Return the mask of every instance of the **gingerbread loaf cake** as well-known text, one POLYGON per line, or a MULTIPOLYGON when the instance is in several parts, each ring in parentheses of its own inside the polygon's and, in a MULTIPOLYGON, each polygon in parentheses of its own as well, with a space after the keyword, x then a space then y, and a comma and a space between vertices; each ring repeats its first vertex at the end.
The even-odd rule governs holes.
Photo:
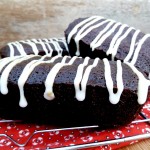
POLYGON ((32 120, 46 122, 48 123, 68 126, 91 125, 99 125, 99 127, 104 129, 116 127, 130 123, 137 115, 140 111, 147 98, 148 86, 150 85, 150 81, 132 65, 128 63, 123 63, 119 60, 115 62, 107 59, 100 60, 99 58, 91 59, 88 57, 83 58, 75 56, 74 57, 64 56, 65 57, 57 56, 53 57, 33 55, 26 56, 18 56, 5 58, 0 61, 0 98, 1 102, 0 109, 0 116, 11 119, 32 120), (144 82, 144 86, 140 85, 144 82))
POLYGON ((68 48, 65 38, 52 38, 48 39, 44 38, 46 39, 35 39, 25 40, 17 41, 9 43, 0 50, 0 54, 1 58, 17 56, 19 55, 23 56, 32 54, 39 55, 48 55, 53 56, 60 55, 62 56, 69 55, 68 48))

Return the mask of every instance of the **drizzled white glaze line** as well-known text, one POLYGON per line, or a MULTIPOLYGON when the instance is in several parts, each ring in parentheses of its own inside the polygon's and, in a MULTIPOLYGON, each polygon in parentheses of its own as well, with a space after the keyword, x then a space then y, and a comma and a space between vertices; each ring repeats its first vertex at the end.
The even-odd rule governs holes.
MULTIPOLYGON (((63 45, 64 45, 66 50, 69 51, 66 40, 63 36, 61 39, 59 39, 55 38, 56 40, 57 41, 63 43, 63 45)), ((60 47, 60 44, 59 45, 60 47)), ((54 38, 53 38, 53 39, 54 39, 54 38)))
POLYGON ((0 66, 0 73, 4 67, 12 61, 22 57, 23 56, 17 56, 15 57, 8 58, 10 57, 8 57, 1 59, 0 66))
POLYGON ((124 62, 128 62, 131 58, 132 54, 133 55, 136 41, 137 37, 140 32, 140 30, 136 30, 135 33, 134 33, 131 41, 129 53, 127 55, 124 60, 124 62))
POLYGON ((109 30, 107 30, 109 31, 105 33, 97 42, 98 43, 93 43, 93 40, 90 45, 90 46, 92 49, 93 52, 95 49, 96 48, 102 44, 115 30, 120 24, 121 26, 121 23, 117 22, 119 23, 115 23, 115 25, 109 30))
POLYGON ((59 54, 57 55, 62 55, 62 52, 63 50, 60 46, 55 40, 54 42, 54 38, 52 39, 43 39, 45 40, 45 44, 47 44, 47 45, 51 51, 51 55, 53 50, 52 47, 48 44, 52 44, 57 52, 59 54))
POLYGON ((77 57, 75 56, 68 62, 70 63, 66 63, 66 59, 71 57, 65 56, 64 56, 61 62, 56 64, 50 71, 47 76, 45 83, 45 87, 44 98, 48 100, 52 100, 56 97, 55 96, 53 92, 53 86, 55 78, 59 71, 63 66, 72 65, 75 60, 77 57))
POLYGON ((32 42, 29 40, 25 41, 20 41, 20 42, 30 45, 34 54, 37 55, 38 55, 39 51, 37 48, 36 44, 32 42))
MULTIPOLYGON (((48 54, 48 51, 46 47, 44 42, 41 40, 38 41, 37 39, 32 39, 30 40, 34 42, 34 44, 40 44, 42 47, 42 48, 45 52, 45 54, 48 54)), ((35 46, 36 46, 37 45, 35 45, 35 46)))
POLYGON ((144 36, 139 42, 135 50, 135 51, 132 61, 130 62, 133 66, 136 62, 138 57, 138 55, 140 51, 142 46, 146 40, 146 39, 150 37, 150 34, 148 34, 144 35, 144 36))
POLYGON ((51 47, 49 43, 45 43, 49 49, 50 50, 49 55, 52 56, 53 49, 51 47))
POLYGON ((72 37, 77 31, 79 28, 90 21, 91 21, 96 18, 98 18, 102 19, 104 17, 96 16, 92 16, 82 21, 73 28, 69 34, 67 38, 67 43, 69 44, 72 37))
MULTIPOLYGON (((57 52, 59 53, 57 54, 62 54, 63 49, 61 47, 58 42, 58 38, 56 41, 56 38, 53 38, 49 39, 41 39, 45 41, 45 44, 49 45, 49 47, 52 47, 48 44, 52 44, 57 52)), ((65 42, 60 41, 63 43, 65 42)), ((51 48, 50 48, 51 50, 53 49, 51 48)), ((40 39, 39 38, 39 40, 40 40, 40 39)))
POLYGON ((48 54, 48 51, 43 41, 40 39, 39 42, 35 39, 34 38, 35 42, 35 43, 40 44, 41 44, 42 47, 45 52, 45 54, 48 54))
POLYGON ((64 45, 66 50, 68 51, 68 47, 66 41, 64 37, 63 37, 60 39, 55 38, 45 39, 47 38, 41 39, 45 41, 45 44, 50 44, 48 43, 53 44, 53 45, 57 51, 57 49, 64 51, 63 50, 59 43, 58 42, 64 43, 62 44, 64 45), (54 42, 54 40, 55 40, 55 41, 54 42))
POLYGON ((67 45, 66 40, 62 41, 59 42, 62 42, 64 45, 66 50, 69 52, 68 46, 67 45))
POLYGON ((66 39, 65 38, 65 37, 60 38, 62 39, 58 39, 58 42, 60 42, 64 44, 66 50, 69 52, 69 51, 66 39))
POLYGON ((84 97, 85 96, 80 94, 80 93, 82 90, 80 92, 80 83, 82 79, 84 68, 86 65, 87 67, 90 58, 88 57, 86 57, 83 62, 83 64, 80 64, 77 69, 77 71, 74 81, 75 92, 75 96, 77 100, 82 101, 84 97))
POLYGON ((14 42, 14 43, 18 49, 18 50, 22 56, 25 56, 26 54, 22 45, 23 44, 21 44, 17 41, 14 42))
POLYGON ((112 54, 112 60, 114 60, 114 56, 115 57, 119 46, 122 40, 126 38, 129 33, 134 29, 135 30, 133 27, 129 27, 131 28, 128 28, 126 32, 119 38, 118 39, 116 42, 116 43, 113 48, 112 51, 111 56, 112 54))
POLYGON ((57 42, 55 42, 51 39, 50 38, 51 45, 52 43, 58 53, 58 55, 61 55, 63 50, 57 42))
POLYGON ((124 24, 122 25, 121 25, 118 31, 112 39, 109 47, 106 53, 107 55, 112 54, 113 48, 117 40, 122 33, 125 28, 129 26, 125 24, 124 24))
POLYGON ((138 99, 138 103, 142 105, 143 104, 146 102, 147 98, 148 89, 150 85, 150 80, 147 80, 141 72, 137 70, 135 66, 130 63, 126 62, 125 62, 133 71, 138 77, 139 78, 138 83, 138 93, 137 91, 138 99))
MULTIPOLYGON (((82 101, 85 99, 86 94, 86 90, 87 82, 89 78, 90 73, 92 69, 93 68, 97 66, 99 59, 100 58, 96 58, 95 60, 94 58, 93 64, 88 66, 85 71, 83 75, 82 73, 82 77, 80 78, 81 86, 81 90, 79 87, 79 79, 77 83, 77 79, 75 84, 76 90, 76 96, 77 100, 82 101)), ((82 72, 83 74, 83 71, 82 72)))
POLYGON ((18 64, 24 61, 33 57, 36 57, 34 56, 27 56, 23 57, 19 59, 17 59, 9 64, 8 63, 8 67, 7 65, 6 67, 2 73, 1 76, 0 81, 1 89, 0 89, 2 94, 5 95, 8 93, 8 86, 7 88, 8 77, 10 73, 13 68, 14 67, 18 64))
POLYGON ((44 42, 50 42, 50 40, 56 41, 59 42, 65 42, 65 40, 66 42, 65 37, 60 37, 62 38, 50 38, 46 39, 46 38, 41 39, 46 41, 44 42))
POLYGON ((20 76, 18 80, 18 85, 20 93, 20 99, 19 103, 20 107, 26 107, 27 105, 27 101, 24 94, 24 87, 25 83, 30 75, 37 66, 43 63, 50 63, 54 62, 58 57, 59 59, 59 56, 53 57, 51 60, 43 61, 47 56, 43 56, 45 57, 42 57, 38 60, 34 60, 27 64, 23 70, 23 71, 20 76))
POLYGON ((117 88, 118 88, 117 93, 114 93, 113 90, 113 81, 111 77, 111 70, 109 62, 106 58, 104 60, 103 58, 104 66, 105 74, 104 72, 106 84, 106 86, 108 90, 109 94, 109 99, 112 104, 117 104, 119 102, 120 98, 121 95, 124 88, 122 76, 122 69, 121 62, 119 59, 117 62, 117 76, 116 74, 117 88))
POLYGON ((13 57, 14 55, 14 48, 11 43, 8 43, 8 44, 10 51, 10 57, 13 57))
MULTIPOLYGON (((48 38, 38 39, 28 39, 24 41, 27 42, 27 41, 34 42, 41 42, 41 41, 45 43, 45 42, 50 43, 51 40, 55 42, 60 42, 58 41, 63 42, 65 42, 65 38, 63 37, 59 39, 55 38, 51 38, 47 39, 48 38)), ((20 41, 19 40, 19 42, 20 42, 20 41)))
MULTIPOLYGON (((7 57, 2 59, 2 58, 0 63, 0 73, 4 67, 7 66, 11 62, 22 57, 22 56, 11 57, 11 58, 7 57)), ((1 84, 0 84, 0 89, 1 89, 1 84)), ((1 81, 1 77, 0 77, 0 81, 1 81)), ((1 83, 1 82, 0 83, 1 83)))
POLYGON ((39 52, 38 48, 36 44, 40 44, 47 55, 48 54, 50 53, 52 55, 53 50, 50 44, 52 44, 54 47, 54 51, 55 49, 58 53, 58 55, 62 55, 63 50, 59 43, 57 42, 62 42, 64 45, 67 51, 68 51, 68 47, 64 38, 60 39, 52 38, 50 39, 37 39, 39 40, 35 39, 27 40, 24 41, 22 40, 6 44, 9 46, 10 52, 10 57, 13 57, 15 53, 15 51, 14 46, 15 46, 21 55, 27 55, 23 46, 22 47, 22 43, 27 44, 30 46, 31 46, 31 48, 34 54, 37 55, 39 54, 39 52), (46 47, 47 45, 48 49, 46 47))
MULTIPOLYGON (((48 50, 46 48, 44 44, 46 44, 48 47, 50 51, 51 56, 53 51, 53 50, 49 44, 50 43, 45 42, 47 43, 41 42, 43 41, 39 42, 35 39, 30 39, 32 40, 26 40, 26 43, 25 41, 21 41, 19 42, 23 42, 30 45, 32 47, 34 54, 38 55, 39 51, 36 44, 41 44, 41 45, 43 49, 46 53, 47 54, 48 54, 48 50)), ((46 38, 45 41, 47 40, 46 38)))
MULTIPOLYGON (((116 22, 112 20, 106 25, 106 27, 102 30, 101 30, 94 40, 91 42, 90 47, 94 47, 92 46, 95 45, 99 40, 104 33, 109 30, 109 28, 116 22)), ((108 21, 108 20, 107 19, 107 21, 108 21)), ((93 49, 92 48, 92 50, 93 50, 93 49)))
POLYGON ((93 24, 99 20, 103 19, 104 18, 97 18, 93 20, 82 27, 78 32, 74 39, 75 41, 77 50, 76 51, 76 55, 79 56, 80 55, 79 46, 79 40, 86 36, 86 35, 94 29, 99 27, 108 22, 110 22, 108 26, 108 27, 107 26, 105 30, 104 28, 104 32, 109 26, 111 26, 115 21, 108 19, 109 20, 105 20, 95 25, 91 26, 93 24))
MULTIPOLYGON (((82 38, 92 30, 92 27, 94 30, 94 25, 92 25, 92 21, 94 21, 95 20, 91 17, 82 21, 76 25, 75 26, 69 34, 67 38, 67 42, 69 43, 72 37, 76 32, 78 33, 76 35, 74 39, 74 40, 76 44, 77 49, 76 50, 76 54, 77 56, 80 55, 79 44, 80 39, 82 38), (77 31, 78 28, 80 28, 80 27, 82 28, 77 32, 77 31)), ((112 39, 110 43, 109 47, 106 53, 107 55, 111 54, 112 55, 112 59, 113 61, 115 56, 116 56, 119 46, 123 39, 127 37, 130 32, 134 29, 135 30, 133 27, 128 27, 128 25, 119 23, 121 24, 121 25, 119 29, 115 35, 112 39), (121 35, 125 29, 127 26, 128 28, 121 37, 121 35)), ((138 44, 138 45, 134 51, 134 47, 136 46, 135 42, 137 37, 140 32, 140 30, 137 30, 132 37, 130 47, 129 53, 128 54, 124 60, 124 62, 130 61, 128 60, 132 58, 130 57, 133 55, 133 58, 131 62, 133 64, 135 64, 137 60, 139 53, 143 44, 148 37, 150 37, 150 34, 146 34, 140 41, 138 44), (134 53, 134 56, 133 54, 134 53)), ((92 51, 96 50, 94 49, 96 48, 102 44, 107 37, 111 35, 114 29, 115 24, 112 28, 113 28, 113 30, 111 29, 106 31, 106 32, 104 31, 108 25, 110 23, 108 23, 104 29, 100 31, 100 33, 90 44, 91 49, 92 47, 92 51), (103 35, 101 34, 104 33, 103 35)), ((106 19, 100 23, 107 21, 110 19, 106 19)), ((93 18, 98 18, 98 16, 97 16, 93 18)))
MULTIPOLYGON (((25 56, 26 54, 24 51, 23 47, 20 43, 16 41, 17 42, 13 42, 9 44, 13 45, 17 47, 17 49, 22 56, 25 56)), ((10 48, 12 48, 11 46, 10 48)), ((11 51, 13 51, 12 49, 11 51)))

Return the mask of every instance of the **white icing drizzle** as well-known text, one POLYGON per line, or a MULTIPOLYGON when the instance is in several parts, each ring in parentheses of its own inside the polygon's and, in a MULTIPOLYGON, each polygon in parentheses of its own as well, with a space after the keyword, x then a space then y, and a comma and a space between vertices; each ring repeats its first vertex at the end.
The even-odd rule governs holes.
MULTIPOLYGON (((58 42, 59 41, 55 39, 57 38, 52 38, 54 39, 41 39, 45 41, 47 45, 49 45, 50 49, 52 49, 49 44, 50 43, 54 46, 55 49, 58 53, 58 55, 62 55, 62 52, 63 50, 60 46, 58 42), (57 42, 56 43, 56 41, 57 41, 57 42)), ((39 40, 40 40, 40 39, 39 38, 39 40)))
POLYGON ((135 50, 135 51, 132 61, 130 62, 133 66, 135 64, 138 57, 138 55, 140 51, 142 46, 146 40, 146 39, 150 37, 150 34, 148 34, 144 35, 144 36, 139 42, 135 50))
POLYGON ((111 77, 111 71, 109 61, 105 58, 104 60, 103 58, 104 66, 105 74, 104 72, 106 84, 106 86, 108 90, 109 94, 109 99, 112 104, 117 104, 119 102, 120 98, 121 95, 124 88, 122 76, 122 69, 121 62, 119 59, 117 62, 117 76, 116 74, 117 88, 118 88, 117 93, 114 93, 113 90, 113 81, 111 77))
POLYGON ((35 44, 39 44, 43 47, 42 48, 45 52, 45 54, 48 54, 48 51, 46 47, 44 42, 43 42, 40 38, 38 42, 36 39, 32 39, 33 42, 35 42, 35 44))
POLYGON ((74 81, 75 93, 76 95, 75 96, 77 100, 82 101, 85 99, 86 93, 86 89, 87 83, 90 73, 92 69, 93 68, 97 66, 99 59, 99 58, 94 59, 93 64, 88 66, 85 71, 83 75, 83 70, 86 65, 88 64, 89 58, 87 58, 89 57, 85 58, 84 63, 79 65, 76 76, 74 81), (80 82, 81 84, 81 90, 80 87, 80 82))
POLYGON ((91 42, 90 46, 92 49, 92 51, 94 51, 96 47, 100 46, 108 37, 112 34, 119 25, 121 25, 121 23, 117 22, 119 23, 114 24, 114 26, 100 38, 97 42, 98 43, 94 43, 94 42, 97 37, 91 42))
POLYGON ((73 28, 69 34, 67 38, 67 43, 69 44, 72 37, 77 31, 80 27, 89 22, 93 20, 94 19, 98 18, 97 22, 100 18, 101 19, 104 17, 96 16, 92 16, 82 21, 73 28))
MULTIPOLYGON (((99 32, 99 33, 93 41, 91 42, 90 47, 91 47, 97 43, 97 42, 106 31, 108 31, 108 30, 112 25, 115 21, 113 21, 113 20, 109 22, 103 30, 99 32)), ((93 51, 93 48, 92 49, 93 51)))
POLYGON ((13 57, 14 55, 14 48, 11 43, 8 43, 8 45, 10 49, 10 57, 13 57))
MULTIPOLYGON (((110 55, 111 53, 112 59, 113 60, 114 60, 121 42, 125 39, 132 30, 134 30, 136 29, 132 27, 128 27, 128 25, 126 24, 117 23, 113 20, 109 19, 104 19, 103 17, 99 16, 92 16, 82 21, 75 25, 68 35, 67 40, 68 43, 70 43, 72 36, 75 34, 74 40, 76 44, 76 54, 77 56, 80 55, 79 41, 83 38, 90 32, 94 29, 99 27, 104 24, 107 23, 105 28, 103 28, 90 44, 90 46, 93 52, 97 47, 98 47, 114 32, 116 28, 120 25, 119 29, 118 30, 113 37, 111 41, 108 49, 106 53, 108 55, 110 55), (99 22, 99 21, 103 19, 103 21, 99 22), (125 28, 127 28, 125 32, 124 33, 125 28), (113 26, 112 24, 115 22, 115 23, 113 26), (111 28, 111 29, 108 28, 112 27, 111 28)), ((141 38, 136 48, 135 50, 135 48, 137 36, 139 35, 140 31, 141 30, 136 30, 134 34, 133 35, 131 40, 130 49, 127 55, 124 60, 124 62, 126 62, 130 60, 132 55, 133 55, 133 59, 131 61, 132 64, 135 64, 142 46, 145 41, 149 36, 150 38, 150 34, 146 34, 143 38, 141 38), (134 56, 133 54, 134 52, 134 56)))
POLYGON ((142 105, 143 104, 146 102, 147 98, 148 89, 150 85, 150 80, 147 80, 141 72, 137 70, 135 66, 133 64, 126 62, 125 62, 133 71, 138 77, 139 78, 138 83, 138 93, 137 91, 138 99, 138 103, 142 105))
POLYGON ((65 38, 57 39, 59 38, 52 38, 48 39, 41 39, 44 40, 48 43, 45 44, 51 43, 55 48, 58 53, 58 55, 62 55, 63 50, 59 43, 58 42, 64 43, 63 44, 65 47, 66 51, 69 51, 68 48, 65 38), (57 41, 57 42, 56 43, 56 41, 57 41))
POLYGON ((24 41, 24 40, 13 42, 6 44, 9 46, 10 52, 10 57, 13 57, 15 55, 15 51, 14 47, 15 45, 17 49, 22 56, 27 55, 25 50, 23 46, 22 47, 22 43, 29 44, 27 45, 31 46, 31 48, 34 54, 37 55, 39 54, 39 50, 38 49, 37 44, 40 44, 41 45, 43 50, 46 54, 50 54, 52 57, 52 54, 53 50, 56 50, 61 57, 63 50, 63 49, 59 43, 58 42, 64 43, 63 44, 65 48, 67 52, 68 51, 68 47, 64 38, 56 39, 58 38, 52 38, 50 39, 37 39, 39 40, 35 39, 27 40, 24 41), (53 47, 49 44, 51 44, 55 47, 53 48, 51 48, 53 47))
POLYGON ((58 42, 62 42, 65 47, 65 48, 69 53, 69 51, 65 38, 62 38, 62 40, 58 40, 58 42))
POLYGON ((82 101, 84 97, 84 95, 80 94, 82 90, 80 92, 80 82, 81 82, 84 69, 85 66, 87 66, 90 58, 88 57, 86 57, 83 62, 83 64, 81 64, 78 66, 76 75, 74 81, 75 92, 75 96, 77 100, 82 101))
POLYGON ((31 40, 27 40, 25 41, 21 40, 20 42, 30 45, 32 49, 34 54, 37 55, 38 55, 39 51, 37 48, 36 44, 30 41, 31 40))
POLYGON ((104 28, 104 33, 106 29, 110 27, 108 26, 110 26, 116 21, 109 20, 105 20, 95 25, 91 26, 93 24, 99 20, 102 20, 104 18, 97 18, 99 19, 95 19, 88 23, 80 29, 74 39, 75 41, 77 50, 76 51, 76 55, 79 56, 80 55, 79 46, 79 40, 81 39, 90 32, 94 29, 99 27, 108 22, 110 22, 106 28, 104 28), (86 30, 85 30, 88 26, 89 28, 86 30))
POLYGON ((24 87, 25 83, 27 80, 29 76, 37 66, 43 63, 51 63, 55 61, 56 59, 60 57, 61 56, 56 56, 50 59, 51 60, 43 61, 47 56, 46 55, 42 57, 40 57, 42 58, 38 60, 34 60, 27 64, 23 70, 23 71, 20 76, 18 80, 18 85, 20 93, 20 99, 19 103, 20 107, 26 107, 27 105, 27 101, 24 94, 24 87))
POLYGON ((137 37, 140 32, 140 30, 136 30, 134 34, 133 35, 131 42, 129 53, 127 55, 124 60, 124 62, 128 62, 131 58, 132 54, 133 55, 136 41, 137 37))
POLYGON ((27 55, 26 52, 25 52, 23 47, 22 44, 17 41, 14 43, 16 43, 16 47, 17 47, 19 51, 22 56, 26 56, 27 55))
POLYGON ((70 57, 66 56, 64 56, 61 62, 56 64, 50 71, 47 76, 45 83, 45 87, 44 98, 48 100, 52 100, 56 97, 55 96, 53 92, 53 87, 54 81, 56 76, 59 71, 63 66, 72 65, 75 60, 77 57, 75 56, 68 62, 70 63, 66 63, 66 59, 70 57))
POLYGON ((15 61, 12 61, 9 65, 8 63, 8 67, 7 65, 6 67, 2 73, 1 75, 0 82, 0 86, 1 84, 0 89, 0 90, 3 95, 6 95, 8 92, 7 81, 8 83, 7 79, 8 81, 8 77, 12 69, 18 64, 24 61, 25 60, 29 59, 33 57, 36 57, 34 56, 27 56, 23 57, 19 59, 15 59, 15 61))
POLYGON ((49 49, 50 50, 49 54, 52 56, 53 49, 51 47, 49 43, 45 43, 49 49))
POLYGON ((118 39, 114 47, 111 55, 112 55, 112 59, 113 61, 115 56, 116 56, 118 48, 122 40, 126 38, 129 33, 134 29, 135 30, 133 27, 129 27, 131 28, 128 28, 126 32, 118 39))
POLYGON ((118 48, 122 40, 127 37, 127 35, 135 28, 131 27, 129 28, 128 29, 119 39, 118 37, 118 41, 117 39, 116 43, 113 48, 111 53, 112 57, 112 59, 113 61, 115 56, 116 56, 118 48))
POLYGON ((125 24, 124 24, 122 25, 121 25, 119 29, 115 35, 112 39, 109 47, 106 53, 107 55, 112 54, 113 48, 117 40, 122 33, 125 28, 129 26, 125 24))
POLYGON ((8 47, 9 46, 11 45, 10 50, 11 51, 13 52, 15 50, 13 49, 12 48, 13 45, 16 46, 17 49, 22 56, 25 56, 26 54, 24 50, 22 45, 18 42, 17 41, 15 42, 9 43, 8 47))
MULTIPOLYGON (((1 72, 3 68, 9 64, 11 62, 22 57, 23 56, 17 56, 15 57, 8 58, 10 57, 8 57, 1 59, 0 66, 0 72, 1 72)), ((0 90, 1 88, 1 82, 0 83, 0 90)), ((1 76, 0 79, 1 80, 1 76)))
POLYGON ((15 57, 8 58, 10 57, 8 57, 1 59, 0 66, 0 73, 4 67, 11 62, 17 59, 23 57, 21 56, 17 56, 15 57))
POLYGON ((50 41, 53 45, 57 51, 58 53, 58 55, 62 55, 62 52, 63 50, 57 42, 55 42, 51 39, 49 39, 50 41))
MULTIPOLYGON (((150 34, 147 34, 138 41, 136 45, 136 40, 140 32, 140 30, 136 30, 133 27, 130 27, 126 24, 121 24, 119 21, 118 23, 113 20, 109 19, 104 19, 103 17, 99 16, 93 16, 88 18, 87 18, 84 20, 75 25, 68 35, 67 39, 67 43, 69 44, 73 35, 76 34, 74 38, 74 40, 76 44, 76 55, 79 56, 80 54, 80 52, 79 41, 83 38, 90 32, 96 28, 97 28, 106 23, 107 23, 105 27, 99 33, 91 42, 90 44, 90 48, 91 48, 93 52, 97 47, 101 46, 104 41, 114 32, 119 25, 120 25, 119 29, 118 30, 113 37, 111 41, 108 49, 106 53, 108 55, 112 54, 111 55, 113 61, 117 53, 119 47, 121 43, 129 34, 132 30, 135 30, 135 31, 133 35, 132 35, 129 52, 128 53, 126 57, 125 57, 123 61, 126 62, 132 61, 130 62, 133 66, 135 64, 138 58, 139 53, 144 43, 150 36, 150 34), (104 21, 99 21, 102 20, 104 21), (136 46, 137 44, 137 48, 136 46), (131 58, 132 56, 132 60, 131 58)), ((150 79, 150 72, 148 78, 150 79)))
MULTIPOLYGON (((84 100, 86 96, 86 92, 87 84, 89 77, 92 68, 96 67, 99 61, 99 57, 93 60, 93 64, 89 65, 88 65, 90 58, 86 57, 83 62, 77 68, 77 72, 74 80, 75 96, 78 101, 82 101, 84 100)), ((108 90, 109 94, 109 99, 112 104, 117 104, 119 101, 124 88, 122 76, 122 67, 121 62, 119 59, 117 62, 117 72, 116 76, 117 88, 118 88, 117 93, 113 93, 113 81, 111 77, 111 70, 109 62, 106 58, 104 60, 103 58, 104 66, 104 74, 106 82, 106 86, 108 90)), ((50 57, 50 55, 46 55, 36 60, 31 60, 25 67, 22 72, 18 80, 18 85, 20 93, 20 99, 19 103, 20 107, 26 107, 27 105, 28 104, 24 94, 24 86, 26 82, 30 75, 37 66, 43 63, 51 63, 55 61, 56 59, 60 57, 61 56, 56 56, 47 60, 43 60, 47 57, 50 57)), ((0 60, 1 65, 0 66, 0 72, 6 66, 1 75, 0 82, 0 89, 1 93, 5 95, 6 94, 8 93, 7 81, 10 73, 13 68, 18 64, 24 61, 37 56, 33 55, 29 55, 31 56, 19 56, 11 58, 4 58, 1 62, 0 60)), ((44 98, 48 100, 51 100, 55 98, 55 96, 53 92, 53 86, 56 76, 61 68, 65 66, 72 65, 76 59, 80 57, 75 56, 69 60, 70 61, 66 63, 67 58, 71 58, 68 56, 63 56, 61 62, 55 64, 51 69, 46 78, 45 83, 45 87, 44 98)), ((143 105, 146 101, 148 90, 149 85, 150 87, 150 81, 145 78, 142 73, 137 70, 131 63, 125 62, 133 71, 138 77, 139 78, 138 87, 138 103, 143 105)))

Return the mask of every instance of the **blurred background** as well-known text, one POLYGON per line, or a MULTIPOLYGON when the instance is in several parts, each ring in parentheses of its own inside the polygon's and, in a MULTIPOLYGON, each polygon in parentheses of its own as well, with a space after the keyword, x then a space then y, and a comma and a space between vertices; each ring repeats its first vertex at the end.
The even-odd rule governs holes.
POLYGON ((105 17, 114 19, 130 25, 140 29, 146 33, 150 32, 150 0, 0 0, 0 47, 6 43, 10 41, 25 39, 37 38, 59 37, 63 36, 63 31, 67 28, 68 24, 78 17, 82 17, 94 15, 100 15, 105 17))

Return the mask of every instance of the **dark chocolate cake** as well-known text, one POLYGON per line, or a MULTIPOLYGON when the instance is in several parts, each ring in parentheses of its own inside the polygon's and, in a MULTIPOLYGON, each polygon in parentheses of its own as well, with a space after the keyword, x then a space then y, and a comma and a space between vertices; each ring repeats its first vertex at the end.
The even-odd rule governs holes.
POLYGON ((110 19, 106 19, 102 17, 98 16, 94 16, 86 18, 81 18, 77 19, 71 23, 68 27, 65 32, 65 35, 69 48, 70 55, 73 56, 75 55, 84 57, 88 56, 92 58, 96 58, 97 57, 102 58, 100 59, 107 58, 113 60, 120 60, 123 62, 129 62, 145 73, 149 76, 150 79, 150 34, 145 34, 138 30, 125 24, 120 23, 110 19))
POLYGON ((33 54, 38 55, 42 55, 42 56, 47 54, 51 56, 61 55, 62 56, 69 55, 68 48, 65 38, 52 38, 48 39, 37 39, 25 40, 17 41, 9 43, 0 50, 0 54, 2 58, 9 57, 18 56, 16 55, 21 55, 23 56, 33 54))
POLYGON ((62 57, 58 56, 53 57, 32 55, 26 56, 18 56, 6 58, 0 60, 0 98, 1 102, 0 109, 0 113, 1 117, 16 119, 47 122, 48 123, 68 126, 83 125, 99 125, 100 128, 111 128, 130 123, 137 115, 140 111, 147 98, 147 89, 150 83, 134 66, 128 63, 121 63, 121 61, 108 61, 106 58, 102 60, 98 58, 92 59, 88 57, 84 59, 76 56, 72 57, 66 56, 62 57), (145 91, 143 94, 140 90, 145 91), (141 85, 142 82, 144 86, 141 85))
POLYGON ((11 119, 19 119, 34 122, 48 123, 56 125, 72 126, 95 125, 99 125, 99 127, 105 129, 112 128, 128 124, 135 118, 148 98, 150 83, 149 77, 150 71, 150 34, 145 34, 140 31, 128 26, 128 25, 98 16, 94 16, 87 18, 80 18, 71 23, 65 32, 66 41, 64 38, 40 39, 34 39, 9 43, 0 50, 1 57, 4 58, 0 60, 0 98, 1 102, 0 109, 0 117, 11 119), (114 61, 107 61, 109 60, 116 60, 114 61), (65 55, 71 55, 71 57, 65 55))

